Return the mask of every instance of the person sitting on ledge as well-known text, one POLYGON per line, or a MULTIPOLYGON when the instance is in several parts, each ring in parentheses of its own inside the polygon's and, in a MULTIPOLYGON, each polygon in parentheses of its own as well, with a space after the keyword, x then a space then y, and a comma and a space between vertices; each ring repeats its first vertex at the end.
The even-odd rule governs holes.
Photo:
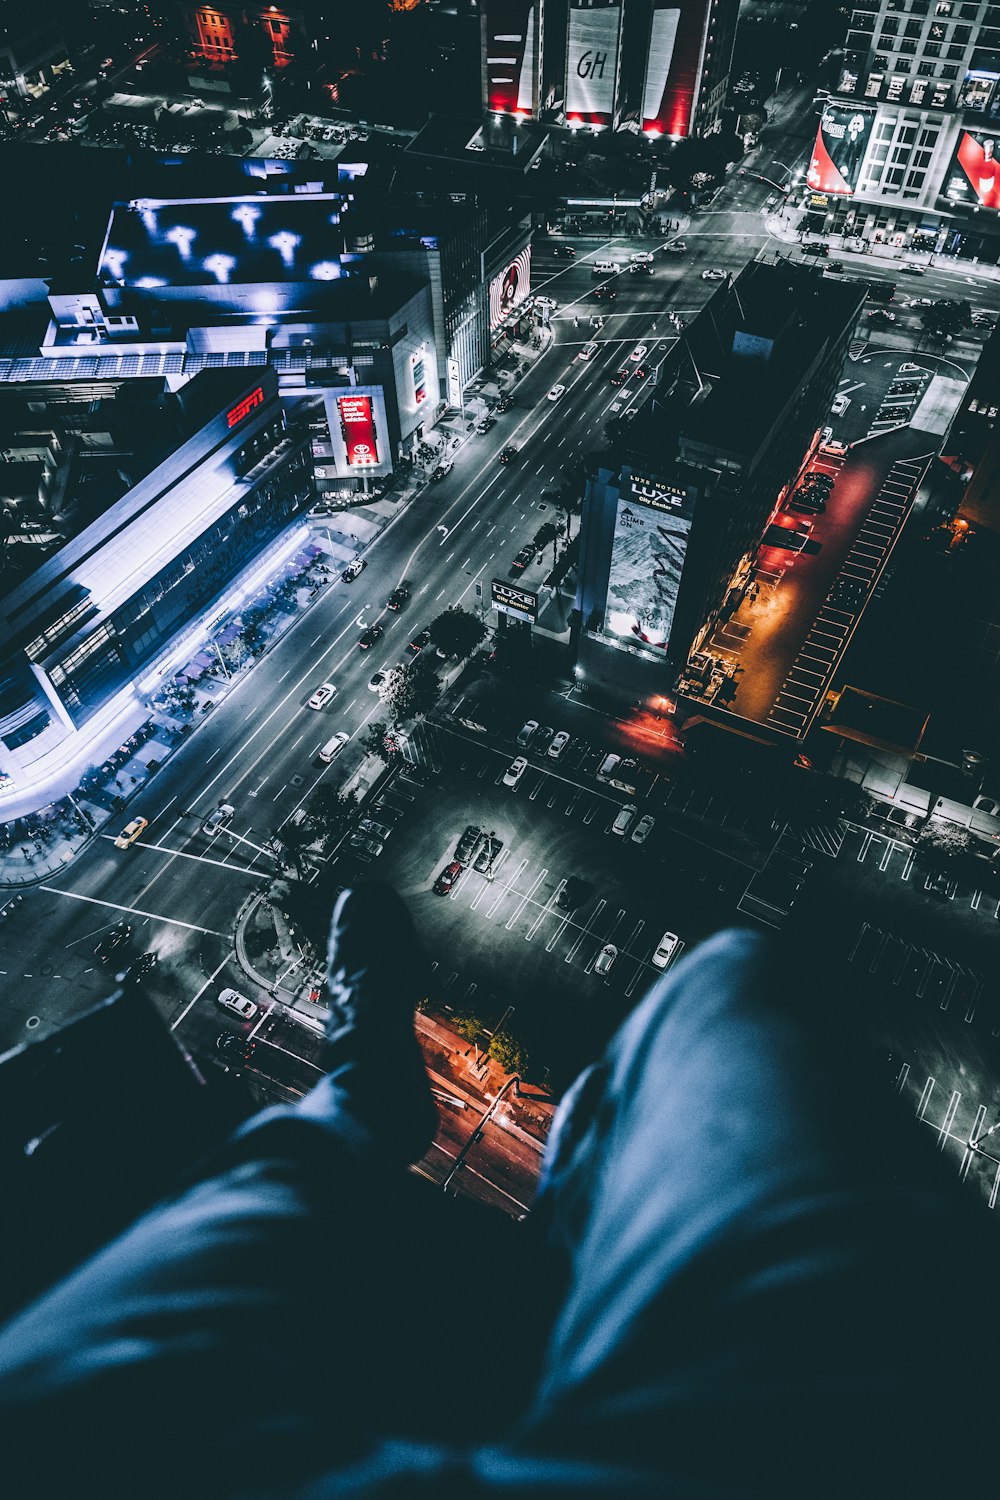
POLYGON ((328 1073, 300 1103, 263 1110, 185 1186, 0 1330, 0 1467, 11 1499, 327 1500, 331 1497, 651 1497, 690 1500, 940 1496, 960 1475, 981 1479, 992 1432, 988 1411, 995 1322, 989 1279, 996 1247, 988 1211, 964 1190, 849 1036, 849 998, 824 988, 793 943, 735 929, 717 934, 661 977, 561 1103, 546 1150, 536 1207, 523 1225, 496 1216, 500 1269, 478 1279, 470 1239, 450 1236, 457 1205, 405 1168, 429 1150, 437 1120, 412 1021, 428 972, 408 911, 389 889, 369 885, 341 894, 330 927, 328 1073))

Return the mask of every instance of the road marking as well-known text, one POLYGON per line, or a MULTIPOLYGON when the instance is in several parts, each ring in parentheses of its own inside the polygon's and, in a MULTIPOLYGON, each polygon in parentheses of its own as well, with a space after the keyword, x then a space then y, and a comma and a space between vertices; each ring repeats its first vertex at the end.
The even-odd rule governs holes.
POLYGON ((586 923, 563 960, 567 963, 571 963, 584 940, 590 931, 592 925, 601 914, 607 903, 603 897, 586 923))
POLYGON ((225 938, 228 934, 160 914, 82 894, 77 892, 68 891, 47 885, 40 885, 38 889, 51 893, 113 911, 123 912, 150 920, 161 922, 209 935, 225 938))
POLYGON ((226 955, 212 974, 204 983, 178 1017, 171 1025, 169 1029, 174 1031, 191 1010, 197 1001, 210 985, 214 983, 218 975, 235 955, 234 951, 226 955))
POLYGON ((543 868, 533 884, 522 896, 520 901, 506 923, 506 930, 510 931, 526 905, 534 896, 539 886, 548 874, 547 868, 543 868))
MULTIPOLYGON (((221 861, 202 854, 194 854, 182 849, 175 849, 163 844, 142 841, 138 841, 131 847, 147 849, 169 855, 168 866, 176 857, 218 867, 223 867, 233 873, 251 873, 260 878, 264 878, 263 872, 252 872, 241 867, 227 865, 221 861)), ((144 888, 146 892, 164 871, 160 871, 144 888)), ((114 836, 110 834, 99 834, 100 838, 113 841, 114 836)), ((62 894, 71 895, 76 894, 66 891, 62 894)))

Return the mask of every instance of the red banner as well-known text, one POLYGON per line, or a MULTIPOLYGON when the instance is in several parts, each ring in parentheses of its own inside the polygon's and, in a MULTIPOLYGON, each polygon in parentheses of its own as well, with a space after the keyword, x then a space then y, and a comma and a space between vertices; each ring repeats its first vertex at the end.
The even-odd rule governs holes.
POLYGON ((347 395, 336 397, 347 451, 348 466, 357 467, 379 464, 376 435, 371 398, 366 395, 347 395))

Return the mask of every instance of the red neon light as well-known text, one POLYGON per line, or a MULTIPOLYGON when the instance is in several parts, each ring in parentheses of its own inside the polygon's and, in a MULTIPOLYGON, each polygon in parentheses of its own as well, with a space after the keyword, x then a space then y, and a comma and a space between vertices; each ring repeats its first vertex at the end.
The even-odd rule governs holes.
POLYGON ((368 395, 340 396, 337 400, 347 452, 347 462, 350 467, 372 466, 380 463, 371 400, 368 395))
POLYGON ((262 387, 258 386, 245 397, 227 413, 227 427, 232 428, 240 422, 256 407, 264 403, 265 397, 262 387))

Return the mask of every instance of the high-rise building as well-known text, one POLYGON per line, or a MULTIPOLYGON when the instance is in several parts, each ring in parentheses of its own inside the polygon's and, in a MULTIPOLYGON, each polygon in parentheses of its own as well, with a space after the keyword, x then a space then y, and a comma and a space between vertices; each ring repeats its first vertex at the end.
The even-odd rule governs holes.
POLYGON ((787 266, 751 262, 735 281, 720 288, 664 358, 654 397, 627 428, 614 454, 587 483, 582 517, 578 596, 578 665, 588 682, 623 702, 670 691, 682 668, 720 616, 751 584, 760 540, 777 495, 799 467, 833 398, 843 357, 864 299, 864 286, 787 266))
POLYGON ((314 14, 316 7, 310 5, 234 4, 221 0, 213 4, 198 3, 194 0, 178 0, 178 7, 191 51, 204 62, 222 64, 235 62, 252 46, 261 59, 278 70, 286 67, 312 40, 322 16, 314 14))
POLYGON ((617 125, 620 104, 621 50, 623 4, 615 0, 571 0, 568 12, 564 105, 566 121, 569 126, 587 125, 606 128, 617 125))
POLYGON ((640 114, 642 131, 651 136, 681 137, 708 134, 718 128, 726 95, 738 14, 738 0, 652 0, 640 114))
POLYGON ((542 77, 544 0, 484 0, 481 12, 481 55, 484 111, 536 120, 543 106, 542 77))
POLYGON ((1000 163, 995 159, 1000 138, 1000 6, 976 0, 859 0, 855 0, 837 86, 824 108, 809 169, 806 205, 808 227, 878 245, 997 261, 1000 256, 1000 163))

